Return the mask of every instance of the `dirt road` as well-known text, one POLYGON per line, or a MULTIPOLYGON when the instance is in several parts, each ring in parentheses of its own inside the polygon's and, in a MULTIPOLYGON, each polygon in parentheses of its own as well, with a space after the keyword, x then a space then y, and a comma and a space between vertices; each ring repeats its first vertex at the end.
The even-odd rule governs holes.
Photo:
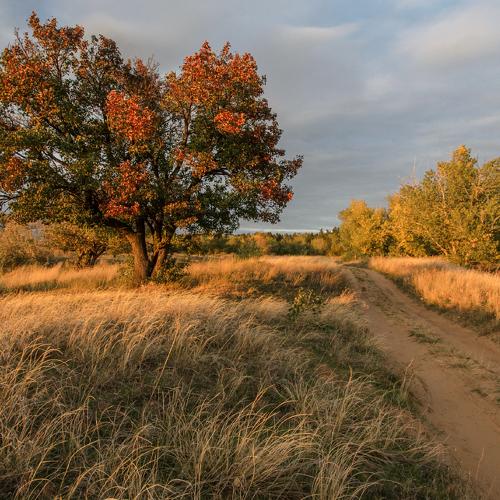
POLYGON ((423 420, 434 434, 445 443, 466 474, 470 474, 478 483, 487 499, 500 499, 500 346, 430 310, 403 292, 391 281, 373 270, 351 266, 345 266, 353 285, 361 299, 370 328, 381 347, 395 364, 395 369, 405 369, 410 363, 414 376, 412 391, 420 401, 423 420))

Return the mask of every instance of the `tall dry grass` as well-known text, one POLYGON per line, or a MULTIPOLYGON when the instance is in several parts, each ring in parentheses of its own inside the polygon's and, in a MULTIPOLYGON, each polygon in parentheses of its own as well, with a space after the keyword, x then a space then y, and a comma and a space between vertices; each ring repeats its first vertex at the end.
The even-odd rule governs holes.
MULTIPOLYGON (((194 260, 190 262, 183 279, 168 285, 177 289, 196 289, 200 292, 214 292, 220 295, 240 296, 246 297, 264 292, 288 294, 293 293, 296 288, 302 286, 311 286, 319 291, 340 293, 347 286, 336 260, 326 257, 261 257, 242 259, 230 256, 225 256, 200 260, 194 260)), ((126 279, 119 279, 125 264, 103 262, 91 268, 77 269, 60 263, 51 267, 38 265, 22 266, 0 276, 0 291, 8 292, 23 291, 44 291, 58 289, 80 290, 116 287, 126 284, 126 279)))
POLYGON ((241 301, 199 292, 213 280, 243 283, 250 273, 276 273, 277 284, 268 275, 265 290, 280 289, 283 277, 303 276, 297 283, 316 283, 327 294, 321 275, 328 263, 282 260, 269 262, 280 270, 264 269, 264 261, 231 263, 223 273, 211 261, 191 270, 184 287, 194 285, 197 291, 150 286, 137 290, 91 290, 60 294, 53 291, 3 295, 0 299, 0 486, 1 498, 127 498, 132 499, 201 498, 465 498, 468 492, 437 459, 439 451, 424 438, 411 414, 394 401, 406 398, 404 387, 383 377, 379 355, 372 345, 369 334, 359 320, 350 295, 331 290, 321 311, 305 311, 292 322, 288 315, 289 301, 270 293, 241 301))
POLYGON ((241 296, 258 295, 263 293, 278 294, 289 298, 301 287, 310 287, 319 292, 339 294, 347 288, 347 283, 338 264, 334 259, 326 257, 291 256, 285 257, 266 256, 248 259, 241 259, 233 257, 218 258, 191 263, 187 269, 188 274, 184 282, 189 287, 204 291, 214 291, 231 296, 241 296))
POLYGON ((472 322, 486 325, 489 331, 500 328, 500 276, 496 274, 464 269, 437 258, 396 258, 374 257, 369 260, 370 267, 393 277, 400 279, 403 284, 409 286, 428 304, 459 313, 464 319, 468 319, 472 322))
POLYGON ((70 267, 65 267, 63 262, 50 267, 37 265, 22 266, 0 276, 0 291, 8 292, 19 291, 42 291, 54 289, 92 289, 106 287, 115 282, 121 266, 118 264, 99 264, 91 268, 78 269, 70 267))

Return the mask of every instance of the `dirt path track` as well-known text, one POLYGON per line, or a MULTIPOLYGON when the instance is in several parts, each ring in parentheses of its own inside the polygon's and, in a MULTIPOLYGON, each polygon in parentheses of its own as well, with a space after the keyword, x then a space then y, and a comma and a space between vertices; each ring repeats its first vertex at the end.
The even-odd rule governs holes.
POLYGON ((487 499, 500 500, 500 346, 430 310, 403 292, 391 281, 373 270, 345 266, 353 285, 364 305, 369 326, 380 346, 395 364, 395 368, 401 370, 410 365, 415 377, 412 388, 422 405, 422 414, 429 428, 445 443, 464 471, 477 480, 487 499))

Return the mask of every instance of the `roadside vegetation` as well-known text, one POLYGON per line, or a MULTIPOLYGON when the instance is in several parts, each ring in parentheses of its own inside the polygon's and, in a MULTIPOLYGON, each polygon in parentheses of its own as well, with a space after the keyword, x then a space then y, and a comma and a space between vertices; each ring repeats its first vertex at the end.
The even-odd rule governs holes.
POLYGON ((500 159, 495 159, 480 166, 467 147, 461 146, 454 151, 449 162, 439 162, 436 168, 427 171, 422 179, 403 184, 398 192, 389 197, 389 208, 371 208, 362 200, 353 200, 348 208, 340 212, 341 223, 339 232, 341 245, 345 254, 354 258, 377 256, 409 256, 413 257, 440 256, 451 262, 471 268, 494 272, 500 267, 500 159))
MULTIPOLYGON (((52 290, 19 293, 13 282, 0 298, 0 444, 0 489, 4 498, 105 497, 125 498, 355 498, 473 498, 470 489, 442 460, 441 450, 427 439, 410 410, 411 404, 406 382, 391 375, 363 323, 356 302, 339 267, 331 259, 318 257, 268 257, 243 260, 230 258, 191 263, 177 283, 129 289, 120 286, 118 267, 103 265, 76 271, 60 270, 52 290), (100 271, 115 279, 103 282, 100 271), (67 293, 67 282, 76 287, 67 293)), ((19 269, 16 286, 41 283, 42 269, 36 278, 19 269)))
POLYGON ((496 274, 467 269, 450 263, 441 258, 410 258, 373 257, 368 261, 370 267, 391 277, 408 291, 412 292, 428 305, 432 306, 471 326, 475 326, 482 334, 489 334, 495 341, 500 342, 500 276, 496 274))

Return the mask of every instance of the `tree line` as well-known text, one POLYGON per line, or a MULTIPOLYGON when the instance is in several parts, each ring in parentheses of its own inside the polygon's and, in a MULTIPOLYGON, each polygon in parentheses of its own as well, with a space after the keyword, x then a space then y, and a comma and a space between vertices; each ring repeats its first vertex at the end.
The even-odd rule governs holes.
POLYGON ((371 208, 362 200, 354 200, 339 215, 341 222, 339 229, 340 242, 346 254, 353 257, 384 255, 425 256, 441 255, 461 265, 488 270, 497 270, 500 264, 500 157, 480 165, 471 154, 471 150, 461 145, 453 153, 449 161, 439 162, 435 169, 428 170, 421 180, 413 180, 402 185, 398 191, 390 196, 388 208, 371 208))
MULTIPOLYGON (((10 222, 3 226, 0 219, 0 271, 6 272, 20 266, 34 264, 53 264, 59 261, 67 261, 79 268, 94 266, 102 255, 106 255, 124 260, 131 252, 130 244, 118 232, 100 227, 80 226, 70 223, 57 223, 48 225, 36 224, 24 225, 10 222)), ((241 258, 255 257, 265 255, 311 255, 338 256, 343 253, 339 238, 339 230, 335 228, 329 231, 287 234, 262 232, 243 234, 215 234, 205 233, 193 234, 187 233, 177 234, 172 238, 171 247, 173 254, 202 255, 232 254, 241 258)), ((152 247, 153 243, 148 237, 145 244, 152 247)))
POLYGON ((318 232, 283 233, 259 232, 245 234, 215 235, 217 234, 179 235, 174 241, 177 251, 195 254, 210 255, 224 253, 233 254, 240 257, 252 257, 264 255, 311 255, 338 256, 342 254, 343 250, 340 244, 338 227, 331 230, 322 230, 318 232))
MULTIPOLYGON (((183 232, 175 234, 170 243, 172 252, 198 255, 233 254, 243 258, 264 255, 309 255, 342 256, 347 259, 374 256, 432 256, 441 255, 452 261, 465 266, 494 271, 499 267, 500 221, 500 159, 495 159, 480 166, 466 146, 460 146, 448 161, 438 163, 437 167, 426 172, 422 179, 403 184, 398 191, 390 196, 387 208, 371 208, 362 200, 354 200, 339 214, 340 226, 314 233, 274 233, 260 232, 245 234, 232 234, 220 232, 183 232)), ((114 230, 97 226, 80 226, 67 222, 38 227, 36 231, 13 225, 0 233, 0 268, 7 269, 20 264, 50 261, 50 248, 72 255, 77 266, 82 267, 94 264, 101 255, 106 252, 114 255, 130 253, 131 249, 126 239, 114 230)), ((152 236, 146 235, 146 244, 151 252, 154 245, 152 236)))

